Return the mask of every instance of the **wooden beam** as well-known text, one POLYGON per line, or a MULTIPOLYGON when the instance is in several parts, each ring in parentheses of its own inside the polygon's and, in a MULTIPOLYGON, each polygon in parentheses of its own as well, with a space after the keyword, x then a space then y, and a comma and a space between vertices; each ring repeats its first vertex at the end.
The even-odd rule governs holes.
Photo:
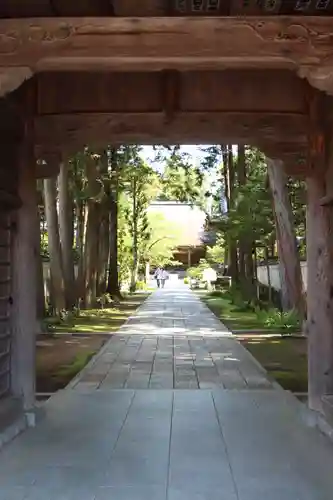
POLYGON ((178 143, 217 143, 222 140, 229 143, 258 144, 260 141, 273 144, 280 141, 289 144, 297 144, 300 149, 304 149, 306 142, 306 117, 298 114, 274 113, 256 113, 224 112, 220 113, 182 112, 175 114, 172 123, 165 123, 165 114, 161 113, 88 113, 68 115, 56 115, 44 116, 35 118, 34 129, 34 142, 38 145, 66 147, 75 144, 81 146, 88 143, 92 145, 106 145, 112 137, 113 143, 163 144, 178 143))
POLYGON ((82 112, 145 112, 164 111, 168 114, 179 111, 211 111, 282 112, 305 114, 305 82, 288 70, 232 70, 220 71, 200 71, 178 72, 174 70, 165 70, 161 72, 81 72, 51 72, 38 75, 38 114, 70 114, 82 112), (70 95, 72 99, 63 99, 64 94, 70 95))
POLYGON ((233 17, 164 17, 136 18, 47 18, 0 20, 1 39, 0 66, 29 66, 39 70, 48 69, 60 69, 81 64, 85 67, 111 67, 124 68, 139 64, 146 70, 159 64, 169 69, 189 65, 208 64, 216 68, 216 64, 240 67, 266 67, 273 64, 277 67, 318 67, 324 59, 329 63, 332 47, 331 37, 332 29, 331 19, 327 17, 262 16, 245 18, 233 17))

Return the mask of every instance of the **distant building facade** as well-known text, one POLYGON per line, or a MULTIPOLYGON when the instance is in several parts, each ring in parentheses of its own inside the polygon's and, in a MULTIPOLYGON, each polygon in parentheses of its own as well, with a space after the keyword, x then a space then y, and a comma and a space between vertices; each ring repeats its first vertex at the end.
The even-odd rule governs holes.
POLYGON ((190 267, 199 264, 200 260, 205 257, 207 244, 210 244, 209 234, 205 232, 206 218, 206 213, 200 208, 189 203, 185 203, 174 201, 156 201, 151 203, 148 209, 149 212, 159 214, 167 221, 171 224, 179 228, 179 232, 181 236, 179 243, 174 253, 174 260, 181 262, 184 267, 190 267))

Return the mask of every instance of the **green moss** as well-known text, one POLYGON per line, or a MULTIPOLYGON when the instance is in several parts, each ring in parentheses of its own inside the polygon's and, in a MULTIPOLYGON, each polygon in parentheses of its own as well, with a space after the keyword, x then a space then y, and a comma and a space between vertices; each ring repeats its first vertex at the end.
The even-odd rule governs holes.
POLYGON ((280 329, 274 323, 270 324, 262 321, 261 315, 246 307, 246 304, 232 304, 228 293, 220 292, 217 291, 210 294, 203 292, 198 292, 200 297, 213 313, 232 331, 243 330, 244 334, 238 334, 237 338, 252 354, 276 381, 285 389, 294 392, 307 392, 307 366, 306 339, 284 336, 275 331, 280 329), (265 333, 255 335, 250 333, 246 333, 247 330, 264 330, 265 333))
POLYGON ((255 312, 231 303, 231 301, 223 297, 223 295, 210 294, 203 292, 198 292, 203 301, 216 316, 232 330, 253 329, 257 329, 262 328, 262 323, 259 321, 255 312))
POLYGON ((81 310, 79 316, 72 316, 68 318, 68 320, 61 322, 53 318, 49 318, 45 321, 49 331, 61 333, 111 333, 117 331, 120 327, 135 311, 144 301, 148 296, 149 294, 140 293, 140 294, 129 296, 118 304, 108 308, 100 309, 81 310))

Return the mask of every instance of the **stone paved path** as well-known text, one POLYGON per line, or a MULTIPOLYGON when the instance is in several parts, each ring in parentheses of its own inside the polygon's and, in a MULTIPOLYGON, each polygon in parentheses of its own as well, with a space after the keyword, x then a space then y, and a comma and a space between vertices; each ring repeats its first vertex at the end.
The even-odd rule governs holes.
POLYGON ((78 389, 84 387, 95 389, 118 389, 122 388, 135 389, 208 389, 218 387, 228 389, 246 389, 271 388, 271 384, 262 370, 254 361, 251 355, 232 338, 227 330, 206 307, 195 294, 180 286, 178 289, 158 291, 150 297, 135 316, 112 338, 94 365, 87 370, 73 386, 78 389))
POLYGON ((299 414, 299 404, 289 395, 268 382, 256 364, 195 297, 185 290, 160 292, 152 297, 141 310, 105 348, 101 355, 71 387, 59 393, 45 405, 45 415, 37 427, 24 433, 0 453, 0 500, 290 500, 333 500, 333 444, 316 430, 305 426, 299 414), (170 374, 191 389, 153 389, 151 381, 155 373, 161 387, 171 384, 170 374), (178 374, 178 361, 180 366, 190 365, 191 376, 178 374), (117 375, 118 388, 138 384, 144 389, 114 388, 112 380, 117 375), (205 361, 209 361, 207 377, 200 373, 200 363, 205 361), (212 387, 205 390, 192 389, 208 383, 212 387), (197 383, 190 383, 194 372, 197 383), (160 332, 155 339, 156 328, 160 332))

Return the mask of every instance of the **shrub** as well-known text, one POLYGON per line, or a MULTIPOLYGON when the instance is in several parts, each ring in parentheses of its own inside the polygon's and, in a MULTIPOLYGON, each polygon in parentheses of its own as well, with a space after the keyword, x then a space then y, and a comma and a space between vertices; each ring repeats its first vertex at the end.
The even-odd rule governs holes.
POLYGON ((226 292, 225 292, 218 290, 214 290, 216 291, 212 291, 209 295, 210 297, 225 298, 226 298, 226 292))
POLYGON ((186 285, 190 284, 190 279, 187 277, 185 277, 184 280, 184 284, 188 284, 186 285))
POLYGON ((301 326, 300 318, 295 310, 293 310, 286 312, 282 312, 276 309, 262 310, 257 309, 256 312, 258 320, 265 326, 271 328, 281 329, 282 330, 293 331, 300 328, 301 326))
POLYGON ((113 302, 111 295, 108 293, 104 293, 102 296, 98 297, 97 301, 101 308, 103 309, 113 302))
POLYGON ((137 281, 136 286, 136 290, 139 291, 147 291, 148 289, 148 285, 143 281, 137 281))
POLYGON ((194 279, 196 279, 200 280, 202 277, 202 269, 201 269, 198 267, 192 267, 187 270, 187 277, 194 279))

